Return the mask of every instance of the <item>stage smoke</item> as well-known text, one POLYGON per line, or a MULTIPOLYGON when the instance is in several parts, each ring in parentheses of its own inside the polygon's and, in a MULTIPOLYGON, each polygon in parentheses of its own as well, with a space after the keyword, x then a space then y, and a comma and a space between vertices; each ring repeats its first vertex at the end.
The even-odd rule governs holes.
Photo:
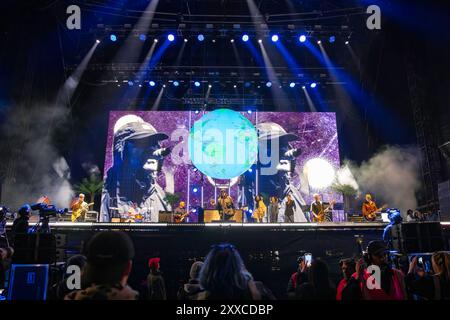
POLYGON ((3 125, 1 132, 4 141, 10 141, 7 149, 12 160, 8 163, 2 190, 2 203, 16 209, 25 203, 35 202, 40 196, 45 195, 49 197, 52 203, 60 207, 67 207, 73 195, 73 191, 70 182, 70 169, 65 159, 60 155, 55 147, 51 134, 55 128, 66 120, 69 109, 46 105, 38 106, 12 106, 8 119, 3 125))
POLYGON ((367 192, 373 194, 379 207, 385 203, 390 207, 399 208, 404 216, 407 209, 415 209, 417 205, 416 193, 421 185, 419 165, 419 154, 417 149, 412 147, 402 147, 388 146, 376 154, 369 160, 362 163, 359 167, 350 163, 347 164, 351 172, 355 177, 360 192, 367 192))

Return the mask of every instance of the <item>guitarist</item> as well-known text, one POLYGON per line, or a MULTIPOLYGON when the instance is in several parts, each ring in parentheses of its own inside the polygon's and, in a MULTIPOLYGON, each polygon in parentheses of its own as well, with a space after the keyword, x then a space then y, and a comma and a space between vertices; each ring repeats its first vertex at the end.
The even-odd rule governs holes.
POLYGON ((377 214, 381 212, 381 210, 385 207, 378 208, 376 204, 372 199, 372 198, 371 194, 366 194, 365 197, 365 201, 362 206, 362 212, 365 219, 369 221, 375 221, 377 214))
POLYGON ((178 204, 180 205, 174 210, 174 222, 177 223, 183 223, 186 217, 189 213, 186 212, 186 206, 184 201, 182 201, 178 204))
POLYGON ((80 222, 84 221, 86 213, 89 211, 89 204, 84 201, 85 197, 84 193, 80 193, 78 197, 78 200, 76 200, 72 203, 71 208, 72 212, 71 219, 72 222, 80 222))
POLYGON ((316 222, 325 222, 326 220, 326 214, 334 204, 334 200, 330 202, 330 205, 326 206, 324 204, 321 200, 321 196, 318 194, 314 194, 313 197, 315 201, 311 203, 310 211, 313 215, 313 220, 316 222))

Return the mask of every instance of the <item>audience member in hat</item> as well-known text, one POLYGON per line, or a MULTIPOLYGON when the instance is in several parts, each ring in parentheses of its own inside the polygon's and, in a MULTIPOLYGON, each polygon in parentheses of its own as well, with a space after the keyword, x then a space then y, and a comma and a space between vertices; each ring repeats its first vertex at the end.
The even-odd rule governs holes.
POLYGON ((356 266, 356 272, 353 276, 359 281, 361 281, 362 294, 364 300, 403 300, 407 299, 406 288, 403 271, 391 267, 388 261, 388 250, 383 241, 374 240, 369 243, 367 249, 367 261, 359 260, 356 266), (381 273, 380 276, 380 283, 377 283, 376 279, 373 279, 373 287, 369 288, 367 284, 367 279, 371 276, 365 267, 366 263, 369 266, 373 265, 379 267, 381 273))
POLYGON ((180 287, 179 291, 177 295, 179 300, 197 300, 199 293, 203 291, 202 287, 201 289, 199 278, 201 269, 203 267, 204 263, 200 261, 195 261, 192 265, 189 273, 190 277, 189 281, 181 287, 180 287))
POLYGON ((160 258, 155 258, 149 259, 148 264, 150 271, 147 277, 148 295, 149 300, 166 300, 166 292, 165 283, 160 270, 160 258))
POLYGON ((127 281, 132 268, 132 260, 134 257, 134 247, 132 242, 128 235, 122 232, 108 231, 98 233, 91 238, 87 245, 86 252, 87 262, 83 270, 81 280, 82 289, 72 292, 65 297, 66 300, 136 300, 138 297, 138 293, 128 286, 127 281))

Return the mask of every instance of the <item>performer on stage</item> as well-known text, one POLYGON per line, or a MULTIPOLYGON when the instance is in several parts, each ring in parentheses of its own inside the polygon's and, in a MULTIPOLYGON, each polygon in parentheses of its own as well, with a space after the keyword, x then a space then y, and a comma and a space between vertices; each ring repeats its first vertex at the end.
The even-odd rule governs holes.
POLYGON ((81 222, 85 220, 85 216, 86 214, 89 210, 89 204, 84 201, 85 197, 84 193, 80 193, 78 197, 78 200, 72 203, 71 208, 72 212, 71 219, 72 222, 81 222))
POLYGON ((285 199, 288 193, 295 204, 294 207, 291 203, 291 208, 287 210, 284 200, 281 204, 279 213, 286 216, 286 212, 290 215, 287 219, 291 222, 306 222, 307 220, 301 206, 306 204, 299 190, 299 186, 294 184, 293 177, 296 173, 296 159, 301 154, 301 150, 293 146, 292 143, 300 139, 296 134, 286 132, 286 130, 278 124, 273 122, 263 122, 257 124, 259 146, 261 150, 265 149, 272 154, 270 163, 259 163, 260 168, 259 173, 259 188, 258 193, 263 194, 270 194, 276 196, 281 199, 285 199), (269 167, 274 169, 270 175, 262 171, 268 171, 269 167))
POLYGON ((155 128, 138 116, 125 115, 116 122, 114 129, 113 154, 113 165, 107 172, 102 196, 101 221, 110 221, 110 219, 128 213, 130 207, 136 208, 146 221, 158 222, 159 212, 172 210, 165 200, 165 192, 157 182, 157 176, 161 170, 164 159, 170 153, 170 149, 161 147, 160 143, 168 138, 167 134, 157 132, 155 128))
POLYGON ((313 216, 313 221, 321 223, 321 222, 330 221, 329 217, 327 220, 327 214, 332 208, 334 204, 334 201, 331 201, 329 205, 325 205, 321 200, 321 195, 317 194, 314 194, 313 197, 315 201, 311 203, 310 210, 313 216))
POLYGON ((366 194, 365 197, 365 201, 362 206, 362 213, 365 219, 369 221, 375 221, 377 213, 380 213, 381 211, 385 206, 378 208, 376 204, 372 199, 372 198, 371 194, 366 194))
POLYGON ((285 222, 289 223, 293 223, 294 221, 294 213, 296 206, 295 202, 293 200, 291 195, 289 193, 286 197, 285 202, 285 222))
POLYGON ((254 201, 255 199, 255 205, 254 210, 252 216, 256 221, 257 222, 262 222, 262 220, 266 214, 266 210, 267 210, 266 206, 264 203, 262 196, 258 195, 256 195, 254 201))
POLYGON ((220 191, 220 195, 217 201, 217 211, 218 209, 222 220, 230 220, 234 215, 234 206, 233 199, 228 195, 227 190, 223 189, 220 191))
POLYGON ((180 223, 185 222, 185 218, 186 218, 188 214, 186 211, 186 206, 184 201, 182 201, 178 204, 180 205, 174 210, 174 222, 176 223, 180 223))
POLYGON ((270 197, 270 201, 268 210, 269 214, 269 218, 271 223, 277 223, 278 221, 279 205, 278 198, 274 196, 272 197, 270 197))

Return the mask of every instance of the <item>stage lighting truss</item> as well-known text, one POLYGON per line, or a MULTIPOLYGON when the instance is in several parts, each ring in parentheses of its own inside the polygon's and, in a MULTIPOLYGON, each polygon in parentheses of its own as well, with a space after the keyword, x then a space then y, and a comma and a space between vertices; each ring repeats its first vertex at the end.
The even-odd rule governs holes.
MULTIPOLYGON (((342 44, 346 43, 354 32, 347 25, 335 26, 327 26, 321 25, 318 29, 318 25, 302 26, 298 26, 290 24, 285 26, 273 26, 267 25, 267 29, 245 28, 227 28, 220 27, 205 28, 205 25, 192 25, 186 24, 160 26, 158 23, 158 28, 150 28, 146 30, 136 29, 131 29, 131 34, 136 40, 144 42, 162 39, 175 43, 178 38, 183 42, 195 43, 205 45, 219 41, 227 41, 232 44, 237 42, 237 39, 242 40, 238 42, 270 43, 274 46, 278 41, 284 42, 303 43, 310 40, 316 43, 320 40, 324 43, 325 42, 329 45, 342 44), (187 41, 194 38, 197 41, 187 41), (180 30, 180 25, 184 26, 180 30)), ((130 32, 129 27, 121 26, 107 26, 102 24, 92 30, 96 39, 107 38, 112 42, 121 42, 128 38, 130 32)))

